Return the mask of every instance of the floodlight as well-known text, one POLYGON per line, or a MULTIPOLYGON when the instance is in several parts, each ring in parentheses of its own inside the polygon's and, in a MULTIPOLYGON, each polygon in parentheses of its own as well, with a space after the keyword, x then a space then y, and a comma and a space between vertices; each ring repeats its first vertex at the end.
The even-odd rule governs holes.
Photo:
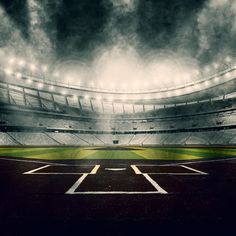
POLYGON ((207 65, 204 69, 205 72, 209 72, 210 70, 210 69, 207 65))
POLYGON ((20 67, 24 67, 26 64, 26 62, 22 59, 21 58, 18 62, 18 64, 20 67))
POLYGON ((210 83, 209 80, 206 80, 206 82, 205 80, 203 84, 204 88, 205 88, 209 87, 210 83))
POLYGON ((59 73, 58 72, 54 72, 53 75, 54 77, 58 78, 59 77, 59 73))
POLYGON ((93 88, 94 86, 94 82, 92 81, 88 84, 90 85, 88 86, 93 88))
POLYGON ((231 57, 229 56, 228 55, 225 59, 226 62, 229 63, 232 61, 231 57))
POLYGON ((126 101, 127 99, 127 95, 123 95, 121 99, 123 100, 121 101, 126 101))
POLYGON ((64 90, 62 90, 61 93, 62 95, 66 95, 68 93, 64 90))
POLYGON ((22 78, 22 74, 19 72, 18 71, 15 75, 17 79, 18 79, 22 78))
POLYGON ((48 68, 48 66, 46 65, 42 65, 42 70, 43 72, 47 72, 48 68))
POLYGON ((29 84, 33 83, 32 82, 32 81, 29 77, 27 80, 28 85, 29 84))
POLYGON ((99 94, 97 97, 96 95, 96 100, 101 100, 102 98, 99 94))
POLYGON ((219 64, 218 63, 214 63, 213 66, 216 70, 217 69, 219 68, 219 64))
POLYGON ((54 91, 54 86, 52 84, 49 88, 50 91, 54 91))
POLYGON ((114 99, 114 97, 112 95, 108 97, 109 102, 110 101, 113 101, 114 99))
POLYGON ((85 94, 84 99, 88 100, 90 98, 87 94, 86 96, 85 94))
POLYGON ((226 72, 228 73, 224 74, 224 77, 228 79, 229 77, 230 79, 231 73, 230 72, 226 72))
POLYGON ((176 96, 178 96, 182 95, 182 91, 180 89, 176 89, 174 92, 175 97, 176 96))
POLYGON ((36 65, 32 63, 29 65, 29 67, 31 71, 35 71, 36 69, 36 65))
POLYGON ((9 60, 10 65, 11 64, 14 64, 16 60, 16 58, 15 57, 11 57, 9 60))
POLYGON ((214 79, 214 82, 218 83, 220 81, 220 77, 218 76, 217 75, 214 79))
POLYGON ((37 89, 42 89, 44 85, 43 83, 38 83, 37 87, 39 88, 37 89))
POLYGON ((7 68, 3 71, 5 71, 6 75, 11 75, 13 72, 11 68, 7 68))

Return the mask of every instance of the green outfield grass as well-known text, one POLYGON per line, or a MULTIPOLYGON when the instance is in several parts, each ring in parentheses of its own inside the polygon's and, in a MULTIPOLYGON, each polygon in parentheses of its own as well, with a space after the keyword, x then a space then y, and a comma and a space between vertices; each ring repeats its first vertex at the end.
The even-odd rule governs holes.
POLYGON ((191 160, 208 159, 223 158, 236 157, 236 149, 231 147, 219 148, 213 147, 205 148, 177 148, 143 147, 77 147, 10 147, 0 147, 0 157, 14 157, 34 159, 49 160, 59 160, 82 159, 130 159, 139 160, 137 159, 145 160, 143 159, 152 160, 191 160))

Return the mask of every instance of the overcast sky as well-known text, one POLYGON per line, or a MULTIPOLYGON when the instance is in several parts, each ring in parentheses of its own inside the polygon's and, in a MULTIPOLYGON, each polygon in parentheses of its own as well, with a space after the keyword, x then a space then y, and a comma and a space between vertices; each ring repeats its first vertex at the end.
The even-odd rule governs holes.
POLYGON ((41 59, 59 61, 65 61, 72 60, 85 63, 90 63, 103 55, 104 51, 108 51, 115 47, 121 48, 125 52, 132 48, 135 52, 136 56, 144 59, 172 57, 176 60, 183 58, 196 64, 201 67, 216 62, 221 63, 222 58, 229 56, 235 58, 236 20, 236 0, 230 0, 0 0, 1 7, 0 12, 0 48, 14 50, 19 54, 30 53, 41 59))

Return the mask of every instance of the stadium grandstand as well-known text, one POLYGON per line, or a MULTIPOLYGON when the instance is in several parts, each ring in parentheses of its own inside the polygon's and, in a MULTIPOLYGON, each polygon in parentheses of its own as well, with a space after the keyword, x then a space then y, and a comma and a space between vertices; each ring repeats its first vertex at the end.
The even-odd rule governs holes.
MULTIPOLYGON (((0 145, 83 145, 169 145, 233 145, 236 141, 234 136, 236 131, 236 98, 235 88, 236 70, 233 65, 223 71, 215 72, 212 76, 179 86, 167 89, 145 90, 137 91, 104 89, 66 85, 52 80, 47 80, 26 70, 20 70, 18 63, 15 71, 9 67, 1 70, 0 92, 1 100, 0 131, 0 145)), ((17 59, 11 59, 9 64, 17 63, 17 59)))

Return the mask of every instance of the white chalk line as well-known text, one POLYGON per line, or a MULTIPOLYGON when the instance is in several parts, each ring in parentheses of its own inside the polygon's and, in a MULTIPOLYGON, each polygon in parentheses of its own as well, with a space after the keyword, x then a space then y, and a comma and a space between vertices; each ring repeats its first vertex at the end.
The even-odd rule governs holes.
POLYGON ((208 173, 198 170, 194 168, 189 167, 184 165, 179 165, 182 167, 194 172, 204 175, 208 175, 208 173))
POLYGON ((29 163, 44 164, 46 164, 58 166, 67 166, 67 164, 58 163, 43 161, 26 160, 22 160, 9 158, 4 158, 0 157, 0 162, 1 160, 8 161, 20 162, 29 163))
POLYGON ((75 194, 76 192, 75 191, 83 181, 89 174, 83 174, 72 186, 65 194, 75 194))
POLYGON ((38 174, 36 173, 35 172, 46 168, 50 166, 51 165, 45 165, 43 166, 42 166, 38 168, 22 173, 25 175, 26 174, 38 174))
POLYGON ((134 164, 137 166, 175 166, 189 164, 207 163, 216 162, 220 162, 229 161, 236 160, 236 156, 235 158, 228 158, 220 159, 208 160, 192 161, 186 161, 173 163, 163 164, 134 164))

